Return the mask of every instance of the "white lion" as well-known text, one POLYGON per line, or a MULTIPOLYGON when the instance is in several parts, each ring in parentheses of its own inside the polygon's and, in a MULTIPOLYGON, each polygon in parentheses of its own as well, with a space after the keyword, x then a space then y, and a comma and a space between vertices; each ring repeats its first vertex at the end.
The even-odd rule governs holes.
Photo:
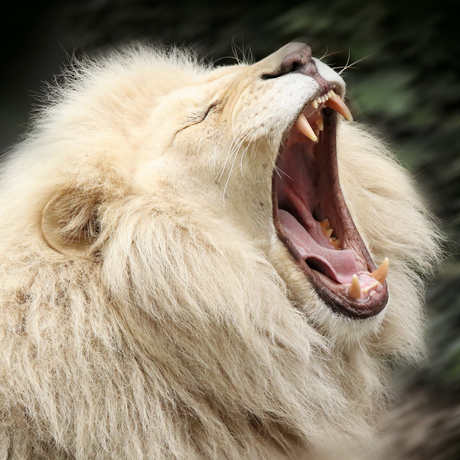
POLYGON ((61 87, 53 90, 27 139, 16 147, 2 169, 0 196, 1 225, 0 254, 1 317, 0 325, 0 459, 260 459, 309 458, 331 448, 370 440, 383 397, 388 356, 416 358, 421 354, 423 275, 431 270, 438 253, 436 230, 409 179, 378 139, 341 117, 352 118, 343 101, 346 86, 339 75, 311 55, 308 46, 293 43, 255 64, 215 68, 202 65, 184 52, 155 50, 140 45, 74 66, 61 87))

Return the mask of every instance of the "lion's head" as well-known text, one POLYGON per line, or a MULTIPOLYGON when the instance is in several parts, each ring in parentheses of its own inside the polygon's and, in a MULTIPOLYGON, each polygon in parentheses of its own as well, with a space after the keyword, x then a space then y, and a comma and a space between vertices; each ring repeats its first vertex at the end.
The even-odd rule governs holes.
POLYGON ((17 147, 4 167, 0 203, 2 212, 1 271, 3 318, 1 325, 0 381, 7 442, 12 452, 40 450, 45 458, 99 458, 230 459, 283 458, 299 449, 304 453, 315 451, 369 437, 381 399, 385 358, 390 354, 415 356, 420 352, 420 275, 429 271, 436 256, 436 234, 409 179, 378 140, 354 125, 344 101, 345 85, 340 75, 312 56, 307 45, 292 43, 256 64, 211 68, 178 51, 167 52, 138 47, 73 66, 64 85, 51 94, 52 103, 39 114, 35 131, 17 147))

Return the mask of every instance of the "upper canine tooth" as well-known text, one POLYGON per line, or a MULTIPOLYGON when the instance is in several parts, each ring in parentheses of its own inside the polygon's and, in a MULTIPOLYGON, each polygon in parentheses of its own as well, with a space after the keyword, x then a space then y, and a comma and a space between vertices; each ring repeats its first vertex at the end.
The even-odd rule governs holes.
POLYGON ((348 108, 343 101, 339 96, 336 96, 331 98, 327 101, 326 106, 336 111, 349 121, 353 121, 353 118, 348 108))
POLYGON ((311 126, 303 113, 299 117, 295 124, 296 128, 308 138, 312 140, 312 141, 317 143, 318 139, 311 126))
POLYGON ((333 233, 333 229, 331 228, 323 230, 323 234, 328 238, 331 237, 332 233, 333 233))
POLYGON ((361 288, 359 280, 357 275, 355 273, 352 278, 352 281, 348 291, 349 295, 355 299, 359 299, 361 296, 361 288))
POLYGON ((310 104, 316 109, 318 108, 318 104, 317 100, 315 100, 310 104))
POLYGON ((387 258, 386 257, 380 266, 372 273, 369 275, 374 278, 382 284, 384 283, 388 274, 389 268, 389 259, 387 258))

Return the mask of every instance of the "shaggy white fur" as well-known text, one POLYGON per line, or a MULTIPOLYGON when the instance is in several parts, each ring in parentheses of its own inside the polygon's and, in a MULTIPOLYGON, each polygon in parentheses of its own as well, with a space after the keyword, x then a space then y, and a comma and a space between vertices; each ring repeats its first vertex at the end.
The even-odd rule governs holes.
MULTIPOLYGON (((51 90, 48 104, 39 112, 28 138, 16 147, 2 168, 0 191, 0 459, 163 459, 168 460, 309 458, 325 449, 371 439, 384 392, 387 356, 418 358, 421 354, 423 276, 430 272, 438 253, 436 229, 408 177, 381 142, 354 123, 340 122, 338 141, 340 178, 350 212, 376 263, 390 257, 389 303, 382 313, 365 320, 354 320, 333 312, 319 297, 276 236, 271 213, 271 182, 274 163, 285 127, 315 89, 309 78, 299 74, 263 81, 259 75, 279 62, 282 50, 256 64, 211 69, 182 51, 135 46, 105 57, 76 63, 66 74, 64 84, 51 90)), ((324 77, 345 87, 338 75, 318 61, 318 69, 324 77)))

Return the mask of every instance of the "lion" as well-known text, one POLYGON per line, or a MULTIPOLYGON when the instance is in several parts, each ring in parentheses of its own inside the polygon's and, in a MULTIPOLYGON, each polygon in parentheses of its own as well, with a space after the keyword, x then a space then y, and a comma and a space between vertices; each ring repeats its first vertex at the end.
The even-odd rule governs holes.
POLYGON ((80 59, 66 71, 63 81, 49 90, 47 103, 36 115, 28 136, 12 150, 1 171, 0 453, 3 459, 163 459, 167 460, 320 458, 334 448, 366 443, 373 438, 387 394, 388 363, 398 359, 419 360, 423 355, 423 295, 425 279, 439 259, 439 239, 435 224, 411 180, 381 141, 353 121, 345 102, 345 84, 341 76, 311 54, 309 46, 293 42, 257 63, 215 67, 182 50, 133 45, 100 57, 80 59))

